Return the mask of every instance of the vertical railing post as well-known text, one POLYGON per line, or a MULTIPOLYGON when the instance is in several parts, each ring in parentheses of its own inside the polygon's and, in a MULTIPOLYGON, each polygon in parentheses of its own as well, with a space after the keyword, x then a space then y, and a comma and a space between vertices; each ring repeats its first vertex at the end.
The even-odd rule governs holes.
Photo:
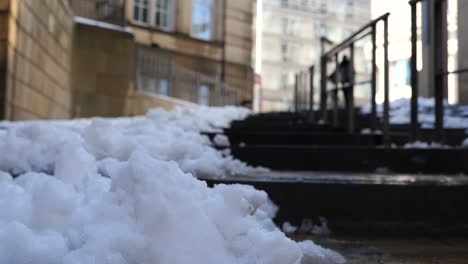
POLYGON ((375 23, 372 27, 372 49, 371 82, 371 128, 374 132, 377 126, 377 111, 376 101, 377 79, 377 74, 376 53, 377 48, 376 41, 376 25, 375 23))
POLYGON ((443 101, 444 95, 447 85, 446 81, 447 63, 447 11, 446 0, 435 0, 434 7, 434 71, 435 79, 434 83, 435 107, 435 141, 443 142, 444 113, 444 108, 443 101))
POLYGON ((314 122, 315 118, 314 113, 314 67, 313 65, 309 67, 309 108, 310 113, 309 114, 309 120, 310 122, 314 122))
POLYGON ((344 87, 341 89, 349 89, 348 92, 348 99, 349 101, 347 103, 348 107, 347 112, 348 110, 348 132, 350 133, 354 133, 355 128, 354 119, 354 113, 355 115, 354 106, 354 84, 355 80, 354 71, 354 41, 350 46, 350 69, 349 67, 350 73, 346 73, 351 77, 349 81, 349 87, 344 87))
POLYGON ((298 92, 299 86, 299 75, 297 74, 295 74, 294 92, 294 111, 297 112, 298 112, 298 94, 299 90, 298 92))
POLYGON ((327 57, 322 54, 321 58, 320 59, 320 70, 321 74, 320 85, 320 113, 321 111, 320 117, 321 121, 326 123, 327 121, 327 57))
POLYGON ((390 137, 389 133, 390 128, 389 119, 389 69, 388 50, 389 46, 388 39, 388 16, 384 18, 384 94, 383 125, 383 129, 384 143, 386 147, 390 147, 390 137))
POLYGON ((419 138, 418 134, 419 130, 418 117, 418 83, 417 60, 417 16, 416 1, 410 1, 411 9, 411 92, 412 90, 411 99, 411 123, 410 128, 411 126, 410 137, 411 141, 415 141, 419 138))
POLYGON ((338 125, 338 99, 339 79, 338 77, 340 72, 339 71, 339 55, 337 52, 335 55, 335 72, 334 76, 335 84, 333 92, 333 98, 332 96, 333 104, 333 127, 337 127, 338 125))

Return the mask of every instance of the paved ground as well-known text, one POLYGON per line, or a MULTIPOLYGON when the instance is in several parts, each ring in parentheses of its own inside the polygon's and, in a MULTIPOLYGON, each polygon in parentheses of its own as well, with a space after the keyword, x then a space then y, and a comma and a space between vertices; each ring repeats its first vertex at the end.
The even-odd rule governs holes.
POLYGON ((393 264, 401 263, 406 264, 432 263, 451 264, 468 264, 468 238, 450 238, 420 237, 416 238, 412 237, 407 238, 401 237, 350 237, 344 236, 322 237, 297 235, 292 238, 298 240, 311 239, 321 245, 335 250, 341 253, 347 259, 347 263, 352 264, 378 263, 393 264))

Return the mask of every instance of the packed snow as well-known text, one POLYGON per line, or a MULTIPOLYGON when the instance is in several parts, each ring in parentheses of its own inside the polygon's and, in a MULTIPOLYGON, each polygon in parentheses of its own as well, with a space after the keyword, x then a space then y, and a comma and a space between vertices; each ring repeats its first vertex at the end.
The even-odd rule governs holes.
POLYGON ((286 237, 271 221, 277 210, 266 193, 245 185, 218 185, 211 188, 193 174, 206 174, 220 177, 230 172, 254 169, 215 150, 206 136, 200 135, 199 131, 214 131, 229 124, 230 120, 243 118, 250 113, 242 108, 203 108, 179 109, 169 112, 160 109, 152 110, 145 116, 132 118, 4 123, 0 123, 0 148, 4 152, 0 157, 0 254, 0 263, 70 264, 95 263, 105 264, 204 263, 276 263, 280 264, 319 263, 345 263, 343 257, 339 254, 319 246, 310 241, 297 243, 286 237))
POLYGON ((446 145, 438 143, 439 142, 431 142, 413 141, 415 142, 410 142, 404 145, 403 147, 406 148, 417 148, 421 149, 434 148, 440 149, 441 148, 450 148, 451 146, 446 145))
MULTIPOLYGON (((468 128, 468 105, 449 105, 447 101, 444 101, 444 127, 449 128, 468 128)), ((395 124, 406 124, 410 123, 411 112, 410 103, 411 103, 410 99, 403 98, 390 102, 390 123, 395 124)), ((418 98, 418 119, 423 128, 430 128, 434 127, 434 98, 418 98)), ((371 105, 367 105, 362 108, 362 113, 371 113, 371 105)), ((378 115, 383 116, 383 104, 378 104, 377 109, 378 115)))

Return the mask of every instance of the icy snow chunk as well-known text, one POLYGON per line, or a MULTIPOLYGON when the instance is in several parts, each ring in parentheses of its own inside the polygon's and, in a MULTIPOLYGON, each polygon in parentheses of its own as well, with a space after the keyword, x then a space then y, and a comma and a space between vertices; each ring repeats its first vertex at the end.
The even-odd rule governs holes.
POLYGON ((295 226, 288 222, 284 222, 282 226, 282 229, 285 234, 291 234, 295 232, 298 228, 299 227, 295 226))
POLYGON ((230 143, 228 137, 224 135, 217 134, 214 138, 213 140, 214 142, 217 146, 226 147, 230 145, 230 143))
POLYGON ((464 147, 468 148, 468 138, 464 138, 466 139, 462 142, 462 147, 464 147))

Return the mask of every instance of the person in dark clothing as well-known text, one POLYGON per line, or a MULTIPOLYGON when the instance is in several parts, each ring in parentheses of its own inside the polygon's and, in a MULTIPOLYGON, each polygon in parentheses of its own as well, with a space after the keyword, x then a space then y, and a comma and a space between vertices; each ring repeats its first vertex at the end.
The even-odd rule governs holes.
POLYGON ((353 71, 352 66, 346 55, 344 56, 343 56, 342 60, 339 66, 340 80, 342 86, 341 89, 343 93, 344 98, 346 107, 348 109, 350 101, 350 96, 352 96, 352 85, 353 81, 352 79, 353 71))
POLYGON ((341 84, 341 90, 342 90, 346 108, 350 107, 349 106, 350 98, 352 91, 352 83, 354 82, 353 77, 354 72, 352 68, 352 66, 346 55, 344 56, 343 56, 342 60, 338 67, 332 74, 328 76, 328 78, 331 82, 335 84, 338 82, 342 83, 341 84))

